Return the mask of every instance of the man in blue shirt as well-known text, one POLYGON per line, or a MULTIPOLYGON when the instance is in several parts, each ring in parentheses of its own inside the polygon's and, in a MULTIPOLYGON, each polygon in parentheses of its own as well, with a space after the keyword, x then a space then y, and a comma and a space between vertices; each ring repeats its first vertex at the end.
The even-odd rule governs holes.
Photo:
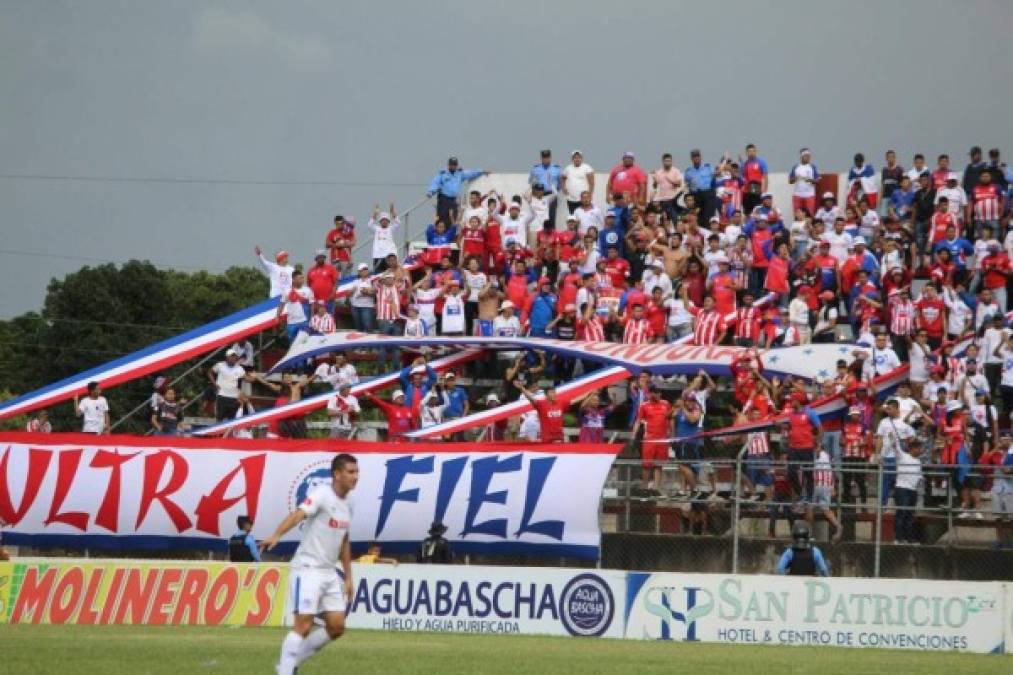
POLYGON ((527 315, 531 337, 554 337, 546 329, 555 317, 558 300, 556 294, 552 292, 552 284, 550 278, 544 277, 539 280, 539 293, 532 301, 527 315))
POLYGON ((607 255, 608 248, 616 248, 620 258, 624 256, 624 241, 626 233, 625 228, 618 223, 614 213, 610 211, 606 213, 604 226, 599 234, 599 251, 607 255))
POLYGON ((450 156, 447 169, 439 171, 431 182, 427 193, 427 197, 437 196, 437 217, 449 226, 457 222, 459 205, 458 198, 463 188, 463 184, 488 173, 480 170, 468 170, 460 169, 458 159, 450 156))
POLYGON ((233 562, 261 562, 261 557, 257 544, 251 533, 253 522, 247 515, 240 515, 237 519, 238 531, 229 538, 229 559, 233 562))
POLYGON ((796 522, 792 529, 792 545, 784 551, 777 565, 776 572, 780 575, 809 576, 829 577, 829 568, 819 548, 812 545, 808 525, 804 522, 796 522))
POLYGON ((938 254, 941 250, 945 249, 949 250, 952 259, 961 275, 961 281, 966 270, 967 258, 973 256, 975 252, 974 247, 970 242, 963 238, 957 236, 956 228, 950 224, 946 229, 946 236, 933 247, 933 253, 938 254))
POLYGON ((708 222, 716 207, 714 184, 715 172, 712 164, 702 162, 701 152, 697 149, 693 149, 690 154, 691 164, 684 172, 685 183, 687 187, 694 196, 695 202, 700 210, 698 221, 702 223, 708 222))
MULTIPOLYGON (((551 150, 545 148, 541 153, 541 162, 533 166, 529 173, 528 181, 531 186, 539 185, 543 187, 545 195, 557 194, 560 188, 561 176, 561 169, 557 164, 553 163, 551 150)), ((556 198, 549 203, 549 220, 555 223, 556 219, 556 210, 559 199, 556 198)))
MULTIPOLYGON (((456 375, 452 372, 448 372, 444 378, 444 392, 447 402, 447 406, 444 412, 444 420, 463 418, 469 414, 470 406, 467 393, 463 387, 457 386, 456 379, 456 375)), ((462 436, 459 440, 463 440, 462 436)))

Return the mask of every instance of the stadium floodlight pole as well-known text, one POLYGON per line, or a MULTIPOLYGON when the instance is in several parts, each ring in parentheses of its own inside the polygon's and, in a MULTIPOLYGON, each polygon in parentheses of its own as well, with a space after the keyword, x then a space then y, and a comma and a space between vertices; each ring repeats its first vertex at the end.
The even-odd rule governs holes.
POLYGON ((884 483, 883 482, 884 473, 883 458, 879 457, 877 472, 876 511, 875 545, 874 554, 874 578, 880 578, 882 536, 883 514, 883 500, 882 496, 884 483))
POLYGON ((738 574, 739 548, 739 533, 741 502, 742 460, 748 448, 748 444, 744 444, 737 455, 735 469, 734 499, 732 529, 733 538, 732 565, 732 574, 738 574))

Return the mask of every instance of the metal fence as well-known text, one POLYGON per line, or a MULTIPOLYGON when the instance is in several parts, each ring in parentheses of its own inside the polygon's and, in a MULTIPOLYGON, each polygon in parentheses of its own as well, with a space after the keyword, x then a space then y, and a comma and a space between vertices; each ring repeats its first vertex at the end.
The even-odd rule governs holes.
POLYGON ((670 460, 662 466, 662 481, 654 490, 648 486, 640 460, 617 460, 602 497, 603 566, 631 569, 737 573, 771 573, 790 538, 791 526, 800 519, 809 522, 814 541, 828 559, 835 575, 992 580, 1013 578, 1013 522, 1009 521, 1012 498, 992 489, 1003 468, 986 465, 955 467, 925 463, 917 491, 896 491, 897 469, 877 463, 836 465, 832 494, 818 488, 814 499, 810 488, 813 465, 774 461, 757 465, 741 455, 736 459, 670 460), (792 487, 801 484, 810 498, 801 498, 792 487), (792 483, 791 472, 797 472, 797 483, 792 483))

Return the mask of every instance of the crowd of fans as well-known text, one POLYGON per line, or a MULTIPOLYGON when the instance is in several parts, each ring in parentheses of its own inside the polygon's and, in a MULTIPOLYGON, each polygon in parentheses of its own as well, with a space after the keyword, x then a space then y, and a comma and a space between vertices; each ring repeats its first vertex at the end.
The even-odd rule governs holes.
MULTIPOLYGON (((394 206, 374 208, 363 232, 351 217, 336 216, 310 266, 296 268, 285 250, 268 259, 256 248, 291 341, 301 332, 327 335, 348 319, 357 330, 395 336, 525 336, 638 344, 687 340, 699 345, 729 344, 753 349, 733 365, 731 424, 788 414, 781 443, 790 471, 775 471, 776 446, 767 432, 748 434, 747 487, 758 501, 788 496, 816 507, 835 525, 832 495, 867 500, 865 475, 844 470, 879 459, 888 470, 879 498, 910 506, 920 488, 930 497, 922 466, 945 466, 962 507, 979 516, 980 464, 1013 464, 1007 431, 1013 407, 1013 337, 1006 320, 1013 228, 1009 228, 1013 175, 996 150, 972 148, 961 172, 942 154, 931 167, 920 153, 904 168, 891 150, 878 171, 860 152, 854 156, 842 194, 819 189, 824 180, 806 147, 787 173, 792 192, 791 212, 779 211, 769 190, 769 167, 754 145, 735 160, 728 152, 711 164, 695 149, 682 170, 666 152, 655 170, 646 171, 628 151, 608 173, 604 202, 595 202, 595 172, 578 150, 562 169, 544 149, 521 195, 469 190, 469 182, 487 172, 464 169, 453 156, 431 181, 427 194, 437 200, 422 252, 406 262, 394 239, 401 224, 394 206), (763 350, 813 342, 858 342, 872 349, 837 363, 837 373, 814 383, 770 380, 763 373, 763 350), (882 406, 875 403, 875 377, 910 362, 910 380, 882 406), (815 397, 844 392, 849 405, 839 419, 818 419, 808 405, 815 397), (360 237, 371 243, 371 263, 353 263, 360 237), (967 351, 953 354, 954 340, 969 333, 975 338, 967 351), (349 290, 337 301, 339 285, 349 290)), ((379 373, 401 368, 401 387, 388 399, 365 397, 385 415, 389 438, 526 396, 536 409, 518 421, 492 424, 479 437, 564 440, 564 417, 573 406, 581 440, 601 440, 606 418, 620 413, 604 391, 563 403, 551 386, 538 395, 539 380, 565 381, 596 365, 529 351, 503 352, 478 364, 470 374, 503 382, 478 401, 459 383, 461 372, 438 375, 421 356, 383 348, 374 355, 379 373)), ((681 486, 698 500, 697 468, 705 450, 700 439, 671 443, 704 430, 708 399, 718 386, 703 373, 674 383, 683 390, 671 401, 648 373, 630 383, 622 410, 639 437, 647 491, 661 490, 661 466, 673 456, 680 460, 681 486)), ((276 404, 293 401, 315 380, 335 388, 328 410, 335 437, 352 435, 363 404, 349 392, 359 375, 342 354, 313 366, 312 371, 272 384, 241 365, 238 345, 210 375, 219 420, 249 413, 243 382, 258 381, 278 392, 276 404)), ((277 435, 304 435, 304 425, 288 420, 271 427, 277 435)), ((161 432, 176 426, 153 405, 153 423, 161 432)), ((995 485, 999 495, 1013 493, 1006 467, 995 485)), ((898 537, 912 539, 911 523, 898 515, 898 537)), ((995 501, 1009 512, 1008 496, 995 501)))

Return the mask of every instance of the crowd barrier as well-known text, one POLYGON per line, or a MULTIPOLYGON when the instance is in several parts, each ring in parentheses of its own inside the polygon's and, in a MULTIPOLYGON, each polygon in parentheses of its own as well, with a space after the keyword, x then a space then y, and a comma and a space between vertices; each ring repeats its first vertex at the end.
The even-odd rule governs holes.
MULTIPOLYGON (((560 568, 396 565, 355 565, 348 623, 350 628, 411 632, 560 635, 670 641, 887 648, 988 653, 1002 653, 1013 645, 1013 584, 998 582, 950 582, 878 579, 781 577, 762 575, 652 573, 560 568)), ((281 564, 175 563, 82 560, 57 562, 27 559, 0 564, 0 623, 280 626, 288 622, 288 567, 281 564)))

